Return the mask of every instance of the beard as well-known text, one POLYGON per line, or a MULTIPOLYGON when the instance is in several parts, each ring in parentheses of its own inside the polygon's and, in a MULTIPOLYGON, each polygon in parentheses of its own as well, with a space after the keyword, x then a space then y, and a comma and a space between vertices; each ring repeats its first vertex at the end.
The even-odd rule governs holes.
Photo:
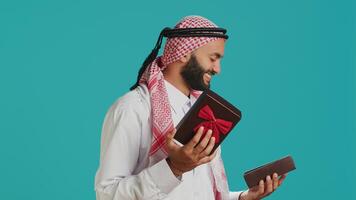
POLYGON ((210 88, 210 83, 206 84, 204 83, 204 79, 203 77, 205 73, 209 73, 211 76, 215 74, 215 72, 211 70, 204 70, 204 69, 197 60, 195 56, 193 54, 187 64, 183 68, 181 71, 181 74, 183 78, 190 88, 196 90, 204 91, 210 88))

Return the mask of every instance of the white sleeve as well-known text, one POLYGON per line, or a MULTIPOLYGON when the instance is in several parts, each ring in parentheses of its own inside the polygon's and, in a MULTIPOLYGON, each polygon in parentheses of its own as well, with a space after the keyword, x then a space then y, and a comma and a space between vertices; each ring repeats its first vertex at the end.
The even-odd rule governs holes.
POLYGON ((238 198, 240 194, 241 193, 244 191, 237 191, 239 192, 231 191, 229 193, 229 199, 232 200, 240 200, 238 198))
POLYGON ((96 200, 123 200, 140 199, 144 200, 159 199, 164 199, 175 187, 179 185, 181 181, 173 174, 165 159, 148 168, 144 169, 138 175, 131 175, 136 166, 139 156, 141 128, 140 114, 131 106, 123 105, 120 107, 112 107, 105 116, 102 131, 100 159, 100 165, 95 178, 96 200))

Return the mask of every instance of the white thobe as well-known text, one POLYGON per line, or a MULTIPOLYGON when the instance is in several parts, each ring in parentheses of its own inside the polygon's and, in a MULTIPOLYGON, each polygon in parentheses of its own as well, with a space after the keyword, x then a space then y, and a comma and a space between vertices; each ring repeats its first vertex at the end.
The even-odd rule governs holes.
MULTIPOLYGON (((152 141, 150 96, 147 87, 141 84, 138 88, 127 93, 116 101, 110 108, 106 114, 102 127, 100 159, 100 165, 96 173, 95 182, 96 200, 155 200, 159 199, 170 200, 214 200, 214 195, 209 174, 209 168, 207 164, 201 165, 192 170, 185 173, 180 177, 176 177, 172 172, 165 159, 149 167, 149 158, 148 156, 152 141)), ((196 100, 191 94, 189 98, 167 81, 165 83, 171 108, 173 123, 176 126, 196 100)), ((230 192, 230 199, 238 200, 237 199, 240 192, 230 192)))

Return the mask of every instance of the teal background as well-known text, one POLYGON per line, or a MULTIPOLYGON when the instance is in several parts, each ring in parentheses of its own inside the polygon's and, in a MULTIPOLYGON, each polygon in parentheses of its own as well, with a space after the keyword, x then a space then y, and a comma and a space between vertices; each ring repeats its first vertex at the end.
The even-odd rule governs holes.
POLYGON ((225 49, 225 57, 222 63, 222 73, 213 81, 213 89, 225 97, 242 110, 244 118, 222 147, 231 190, 246 189, 242 176, 244 171, 289 154, 295 158, 297 170, 289 174, 282 187, 267 199, 356 199, 355 182, 356 178, 355 135, 355 101, 356 1, 309 0, 287 1, 280 0, 218 1, 96 1, 88 0, 36 1, 2 1, 0 5, 0 149, 1 156, 0 173, 0 199, 34 199, 38 200, 95 199, 94 178, 99 159, 100 132, 105 113, 111 104, 119 97, 125 93, 134 81, 139 67, 154 45, 161 29, 166 26, 173 26, 185 15, 201 15, 228 29, 229 39, 225 49))

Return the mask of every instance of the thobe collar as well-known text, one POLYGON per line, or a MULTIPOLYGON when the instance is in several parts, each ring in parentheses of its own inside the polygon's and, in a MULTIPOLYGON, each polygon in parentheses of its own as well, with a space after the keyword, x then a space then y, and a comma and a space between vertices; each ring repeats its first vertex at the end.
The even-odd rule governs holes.
POLYGON ((190 93, 189 97, 187 96, 177 88, 170 83, 166 80, 165 79, 165 84, 169 101, 171 106, 175 112, 178 112, 178 110, 181 110, 184 105, 188 105, 190 107, 193 105, 196 100, 196 98, 192 95, 190 93))

